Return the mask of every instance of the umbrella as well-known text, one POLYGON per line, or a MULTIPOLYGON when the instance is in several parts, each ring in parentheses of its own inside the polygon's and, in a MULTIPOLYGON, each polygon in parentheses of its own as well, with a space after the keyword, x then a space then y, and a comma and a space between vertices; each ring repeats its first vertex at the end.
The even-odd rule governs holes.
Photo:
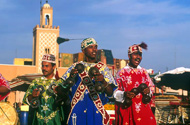
POLYGON ((156 80, 157 86, 164 86, 162 85, 169 87, 173 88, 171 89, 177 89, 175 90, 179 89, 188 90, 189 92, 190 88, 190 68, 179 67, 179 68, 174 69, 163 73, 155 76, 154 79, 156 80))
POLYGON ((36 78, 40 77, 43 75, 41 74, 24 74, 26 75, 18 76, 10 81, 9 82, 11 90, 12 91, 26 91, 27 90, 29 86, 33 79, 34 80, 36 78))

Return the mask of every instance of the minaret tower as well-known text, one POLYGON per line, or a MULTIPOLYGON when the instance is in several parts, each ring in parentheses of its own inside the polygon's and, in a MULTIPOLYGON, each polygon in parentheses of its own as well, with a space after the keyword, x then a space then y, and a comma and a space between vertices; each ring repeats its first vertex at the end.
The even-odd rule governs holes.
POLYGON ((46 54, 52 54, 56 56, 56 64, 58 65, 59 46, 57 43, 57 37, 59 37, 59 26, 55 27, 55 25, 53 28, 53 8, 49 5, 47 1, 46 2, 41 8, 40 15, 40 25, 36 25, 36 26, 33 30, 33 65, 36 65, 38 74, 39 73, 41 73, 41 60, 43 55, 46 54))

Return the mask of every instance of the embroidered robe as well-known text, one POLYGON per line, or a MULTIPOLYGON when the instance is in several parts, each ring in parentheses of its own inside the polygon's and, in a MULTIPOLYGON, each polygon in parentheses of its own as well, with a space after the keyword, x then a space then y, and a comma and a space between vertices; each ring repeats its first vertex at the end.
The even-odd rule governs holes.
POLYGON ((52 79, 46 79, 45 77, 41 77, 34 80, 33 81, 26 92, 25 95, 23 99, 23 104, 27 104, 30 105, 27 97, 32 94, 33 90, 39 85, 41 85, 43 86, 45 91, 42 94, 39 98, 40 100, 40 106, 37 108, 31 108, 30 106, 30 109, 34 111, 32 123, 34 125, 44 125, 42 124, 51 125, 61 125, 61 121, 63 121, 64 117, 63 110, 61 106, 55 103, 55 95, 48 94, 47 90, 49 87, 49 85, 53 83, 57 85, 62 84, 61 80, 57 81, 56 80, 54 76, 52 79))
MULTIPOLYGON (((102 116, 101 114, 96 107, 90 96, 89 91, 86 89, 83 94, 79 101, 75 105, 73 109, 69 118, 68 119, 68 125, 102 125, 102 116)), ((113 84, 111 85, 117 86, 114 79, 109 70, 107 66, 104 66, 99 70, 102 75, 103 73, 104 78, 108 84, 113 84)), ((81 79, 77 74, 78 80, 75 84, 71 89, 70 100, 72 101, 73 96, 74 96, 81 81, 81 79)), ((101 100, 102 104, 103 105, 104 105, 109 101, 109 97, 104 93, 100 93, 98 94, 101 100)), ((88 73, 89 69, 97 64, 98 63, 89 63, 81 61, 80 63, 82 63, 85 67, 84 71, 88 73)), ((75 64, 74 63, 62 77, 64 80, 68 78, 70 75, 71 70, 74 68, 75 64)), ((78 61, 77 63, 79 63, 78 61)))
MULTIPOLYGON (((132 99, 132 104, 131 106, 127 108, 123 108, 122 105, 123 104, 117 103, 117 105, 115 106, 116 124, 117 125, 156 125, 156 121, 154 116, 151 110, 150 103, 146 104, 142 103, 142 94, 140 93, 133 98, 132 99)), ((118 86, 119 86, 117 91, 131 91, 131 89, 136 88, 142 83, 143 83, 147 84, 150 88, 151 93, 153 93, 154 85, 151 80, 147 72, 143 67, 142 69, 139 65, 137 68, 132 68, 128 66, 126 66, 118 72, 116 80, 117 80, 118 86)))

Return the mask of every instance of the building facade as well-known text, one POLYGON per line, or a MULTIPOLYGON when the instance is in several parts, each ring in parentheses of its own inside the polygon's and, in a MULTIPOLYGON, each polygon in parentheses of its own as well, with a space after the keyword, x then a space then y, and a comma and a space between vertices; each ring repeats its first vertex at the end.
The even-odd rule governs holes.
MULTIPOLYGON (((12 65, 0 64, 1 73, 11 84, 11 80, 17 77, 18 76, 22 76, 28 74, 42 73, 41 72, 41 60, 43 55, 46 54, 52 54, 56 56, 56 62, 58 71, 60 75, 64 74, 67 69, 75 62, 80 61, 84 61, 85 58, 83 53, 82 52, 73 54, 65 53, 59 53, 59 44, 57 43, 57 39, 59 36, 59 30, 60 32, 59 26, 53 26, 53 7, 51 7, 47 2, 41 7, 40 14, 40 24, 36 25, 33 29, 33 44, 32 59, 28 58, 15 58, 14 60, 14 64, 12 65)), ((126 62, 126 60, 116 59, 114 59, 111 50, 110 50, 100 49, 102 50, 98 50, 97 59, 97 61, 101 61, 106 64, 107 64, 113 75, 123 66, 123 62, 126 62)), ((11 92, 10 97, 9 95, 9 100, 12 105, 15 101, 19 101, 23 100, 21 98, 17 99, 16 96, 22 97, 22 95, 15 95, 19 93, 17 92, 11 92)))

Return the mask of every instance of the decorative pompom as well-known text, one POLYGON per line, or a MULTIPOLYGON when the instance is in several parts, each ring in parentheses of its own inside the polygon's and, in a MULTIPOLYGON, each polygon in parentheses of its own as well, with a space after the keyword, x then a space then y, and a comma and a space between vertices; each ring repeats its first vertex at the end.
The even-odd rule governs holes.
POLYGON ((139 44, 139 46, 146 50, 147 50, 147 46, 148 47, 146 43, 142 42, 143 43, 139 44))
POLYGON ((59 80, 59 76, 57 68, 56 67, 56 72, 55 76, 56 80, 59 80))

